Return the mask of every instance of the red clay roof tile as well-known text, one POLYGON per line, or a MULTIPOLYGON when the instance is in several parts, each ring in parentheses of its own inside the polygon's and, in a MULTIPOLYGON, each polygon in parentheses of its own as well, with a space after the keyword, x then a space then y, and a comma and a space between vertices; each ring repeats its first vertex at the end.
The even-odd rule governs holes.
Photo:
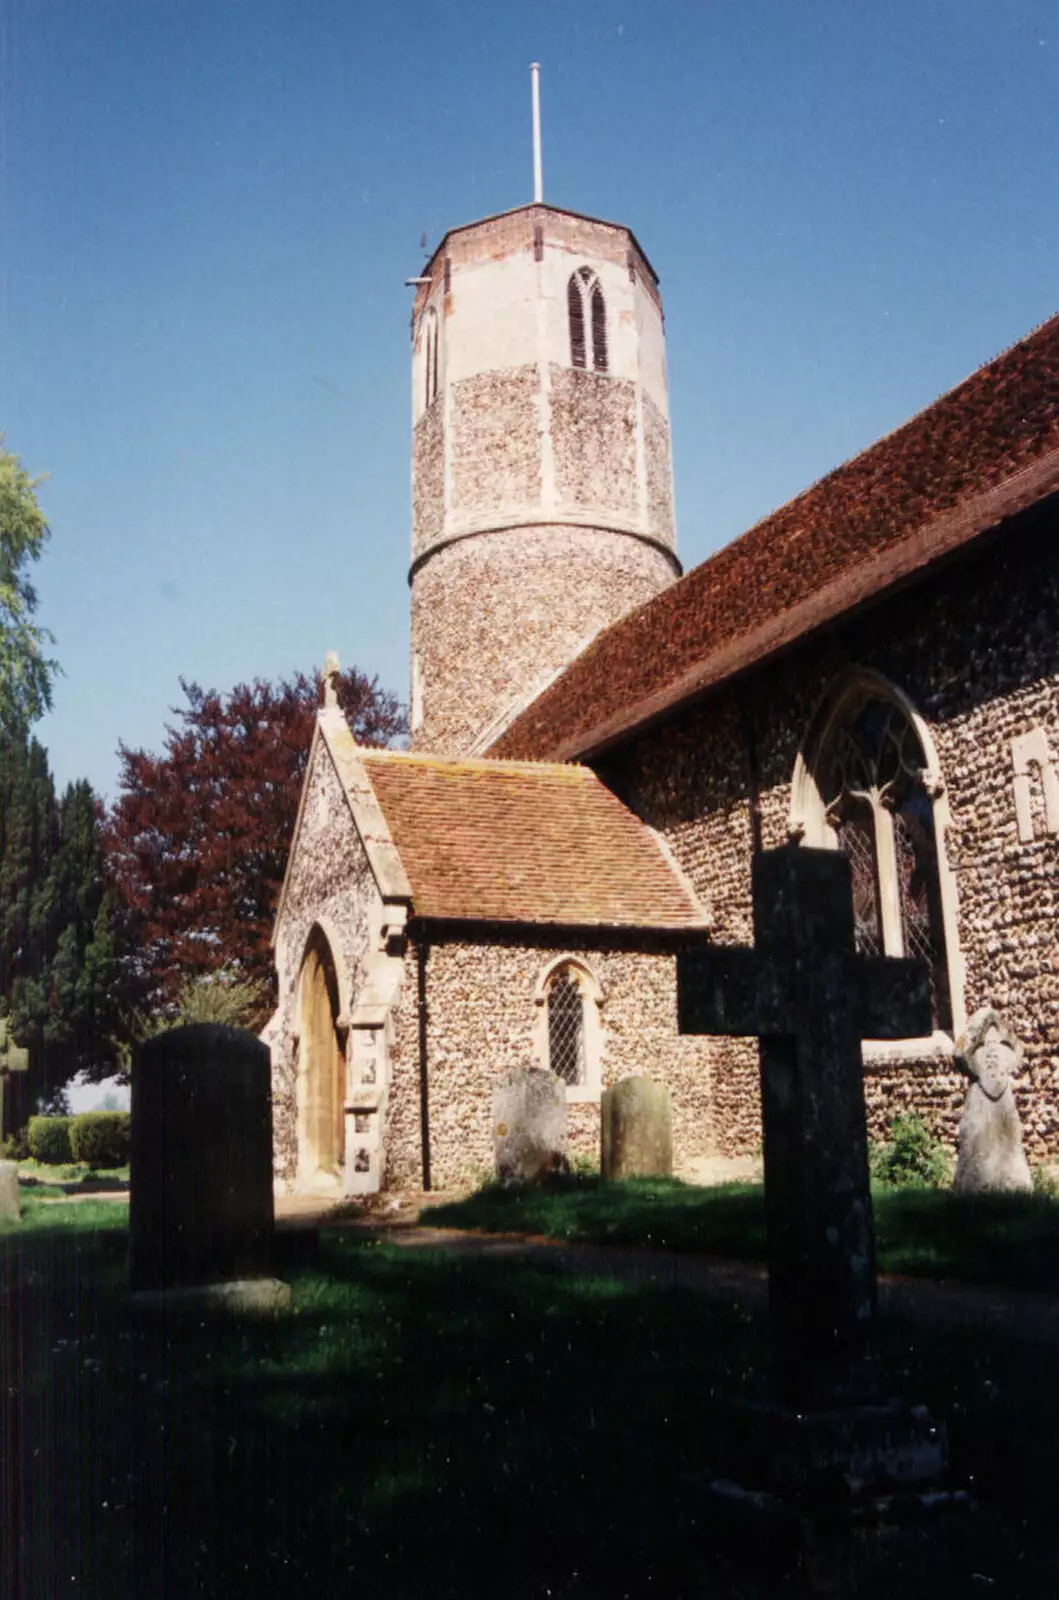
POLYGON ((586 767, 475 760, 452 760, 364 749, 360 755, 412 887, 414 914, 428 918, 640 928, 703 927, 704 917, 653 835, 586 767))
POLYGON ((1059 317, 1054 317, 945 396, 758 524, 662 593, 606 630, 497 738, 489 753, 502 757, 564 759, 589 754, 688 697, 769 656, 819 626, 863 603, 1059 487, 1059 317))

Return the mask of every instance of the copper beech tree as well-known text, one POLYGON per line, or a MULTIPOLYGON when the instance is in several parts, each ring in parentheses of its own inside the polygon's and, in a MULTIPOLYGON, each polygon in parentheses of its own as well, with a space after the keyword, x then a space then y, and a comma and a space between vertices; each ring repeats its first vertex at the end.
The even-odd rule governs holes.
MULTIPOLYGON (((187 705, 175 707, 161 757, 121 745, 120 795, 110 811, 105 835, 108 869, 121 918, 130 992, 147 1012, 174 1008, 185 981, 224 970, 245 979, 271 980, 270 933, 297 812, 319 698, 319 678, 302 674, 273 684, 259 679, 223 694, 180 680, 187 705)), ((405 732, 406 721, 399 701, 353 668, 334 677, 338 700, 358 743, 383 747, 405 732)))

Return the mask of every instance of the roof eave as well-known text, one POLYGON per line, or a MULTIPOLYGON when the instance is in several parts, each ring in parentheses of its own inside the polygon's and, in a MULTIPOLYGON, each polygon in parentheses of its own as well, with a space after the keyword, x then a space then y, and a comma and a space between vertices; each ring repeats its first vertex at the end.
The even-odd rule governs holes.
POLYGON ((818 630, 886 598, 898 588, 925 577, 929 570, 967 545, 996 531, 1022 512, 1059 492, 1059 452, 1057 448, 978 496, 959 509, 922 527, 895 545, 862 562, 814 594, 704 658, 661 689, 584 730, 542 750, 541 759, 553 762, 589 761, 622 740, 669 716, 673 711, 792 648, 818 630))

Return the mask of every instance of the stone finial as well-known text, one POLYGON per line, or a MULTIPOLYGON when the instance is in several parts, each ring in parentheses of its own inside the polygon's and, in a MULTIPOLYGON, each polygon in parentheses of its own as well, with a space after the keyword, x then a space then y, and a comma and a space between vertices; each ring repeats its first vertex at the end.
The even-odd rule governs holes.
POLYGON ((330 650, 326 656, 321 678, 324 688, 324 706, 328 709, 338 707, 338 697, 335 681, 341 671, 339 658, 336 652, 330 650))

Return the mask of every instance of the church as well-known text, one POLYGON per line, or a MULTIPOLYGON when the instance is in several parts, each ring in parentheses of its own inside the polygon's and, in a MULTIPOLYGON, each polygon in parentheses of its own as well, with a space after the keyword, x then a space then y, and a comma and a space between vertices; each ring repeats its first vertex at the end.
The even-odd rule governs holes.
POLYGON ((1059 317, 683 576, 676 552, 664 328, 658 276, 629 228, 537 203, 449 231, 416 281, 412 325, 411 742, 407 753, 358 748, 326 681, 274 930, 279 1005, 264 1034, 272 1052, 275 1177, 283 1188, 337 1195, 468 1184, 492 1173, 491 1087, 509 1066, 543 1066, 566 1082, 571 1153, 598 1159, 601 1090, 636 1072, 670 1087, 677 1173, 706 1156, 753 1154, 762 1140, 755 1042, 681 1035, 677 1025, 676 952, 699 942, 751 943, 751 863, 755 852, 791 841, 843 851, 852 866, 857 946, 866 953, 919 956, 929 969, 934 1028, 923 1038, 862 1046, 870 1129, 879 1138, 896 1112, 915 1109, 952 1143, 967 1083, 954 1068, 954 1042, 973 1011, 994 1005, 1026 1046, 1017 1095, 1030 1160, 1059 1156, 1059 782, 1053 756, 1059 737, 1059 317))

